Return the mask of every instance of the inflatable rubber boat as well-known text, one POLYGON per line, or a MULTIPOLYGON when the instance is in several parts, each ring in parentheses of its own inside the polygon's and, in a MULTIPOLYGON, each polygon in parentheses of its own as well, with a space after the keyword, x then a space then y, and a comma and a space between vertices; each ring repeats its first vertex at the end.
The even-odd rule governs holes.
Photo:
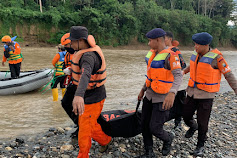
POLYGON ((51 69, 41 69, 43 70, 26 71, 22 71, 20 74, 19 78, 15 79, 12 79, 10 73, 11 72, 1 71, 0 74, 0 95, 6 95, 24 93, 28 92, 39 88, 48 83, 51 77, 52 77, 52 73, 51 69))

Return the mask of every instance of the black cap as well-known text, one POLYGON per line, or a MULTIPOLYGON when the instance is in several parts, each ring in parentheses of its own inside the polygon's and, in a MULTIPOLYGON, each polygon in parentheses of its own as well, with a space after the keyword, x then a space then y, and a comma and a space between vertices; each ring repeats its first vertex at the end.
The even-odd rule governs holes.
POLYGON ((202 45, 206 45, 210 44, 213 38, 209 33, 205 32, 201 32, 201 33, 194 34, 192 37, 192 40, 196 43, 202 45))
POLYGON ((88 35, 88 31, 86 27, 80 26, 72 26, 70 29, 70 36, 71 37, 67 38, 73 41, 73 40, 86 39, 87 41, 88 35))
POLYGON ((156 29, 153 29, 146 34, 146 37, 152 39, 154 39, 165 36, 166 34, 166 33, 163 29, 159 28, 154 28, 156 29))

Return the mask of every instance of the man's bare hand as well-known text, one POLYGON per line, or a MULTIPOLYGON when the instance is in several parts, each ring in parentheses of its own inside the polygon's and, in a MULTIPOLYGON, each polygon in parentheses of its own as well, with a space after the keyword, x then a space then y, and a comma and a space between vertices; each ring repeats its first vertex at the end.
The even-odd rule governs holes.
POLYGON ((144 94, 144 90, 142 88, 138 96, 138 101, 141 101, 143 98, 144 94))
POLYGON ((75 96, 73 100, 73 111, 75 114, 76 115, 80 114, 79 115, 79 116, 83 114, 85 109, 84 102, 84 98, 83 98, 79 96, 75 96))
POLYGON ((5 64, 6 63, 2 62, 2 66, 5 66, 5 64))
POLYGON ((175 97, 175 94, 171 92, 169 93, 168 94, 165 99, 162 106, 162 109, 167 110, 169 110, 173 105, 175 97))
POLYGON ((14 47, 11 45, 8 47, 13 51, 14 51, 14 47))

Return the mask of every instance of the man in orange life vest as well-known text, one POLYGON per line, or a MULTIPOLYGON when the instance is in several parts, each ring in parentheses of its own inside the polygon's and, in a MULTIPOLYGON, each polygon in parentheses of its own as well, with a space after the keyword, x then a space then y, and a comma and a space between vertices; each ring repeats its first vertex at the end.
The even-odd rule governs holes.
POLYGON ((198 130, 198 140, 196 148, 193 152, 194 156, 204 156, 204 143, 207 139, 206 134, 208 130, 208 124, 212 107, 213 101, 215 94, 219 91, 221 79, 221 74, 223 74, 231 87, 237 95, 237 83, 235 77, 231 71, 227 63, 223 57, 220 51, 216 49, 211 50, 209 45, 211 42, 213 37, 209 34, 205 32, 193 34, 192 39, 195 43, 195 51, 192 55, 190 61, 190 66, 184 70, 184 74, 190 72, 190 77, 187 89, 187 96, 186 103, 183 108, 183 117, 185 124, 191 128, 186 132, 185 137, 188 138, 192 137, 196 130, 198 130), (197 109, 197 123, 192 117, 197 109))
MULTIPOLYGON (((165 43, 167 47, 171 47, 172 51, 174 51, 179 57, 182 71, 186 66, 186 64, 178 47, 177 47, 179 44, 179 42, 175 40, 174 42, 173 37, 174 39, 173 34, 174 33, 167 31, 166 32, 165 39, 165 43)), ((176 116, 174 121, 175 125, 174 129, 178 127, 181 128, 181 123, 182 117, 180 116, 176 116)))
POLYGON ((168 31, 167 30, 165 37, 165 42, 166 46, 171 47, 172 47, 172 51, 173 51, 179 56, 180 60, 181 67, 183 70, 186 66, 186 64, 178 47, 179 43, 178 41, 172 39, 175 37, 173 37, 173 33, 168 31))
POLYGON ((78 135, 79 128, 78 125, 78 116, 77 116, 73 113, 72 100, 73 100, 76 87, 73 87, 73 86, 68 83, 70 83, 72 74, 71 73, 71 63, 73 55, 75 51, 72 47, 71 49, 71 40, 67 38, 71 37, 70 36, 70 33, 67 33, 63 35, 61 39, 61 43, 64 47, 67 52, 64 59, 63 71, 66 76, 64 83, 67 89, 63 98, 61 101, 61 104, 65 111, 71 119, 77 126, 77 129, 71 135, 71 137, 77 137, 78 135))
POLYGON ((77 52, 73 55, 72 64, 72 81, 76 91, 74 96, 73 103, 73 112, 77 115, 79 115, 79 127, 78 141, 80 150, 79 151, 78 158, 88 158, 91 145, 91 140, 92 138, 96 141, 101 145, 100 152, 103 152, 107 150, 109 144, 112 140, 112 138, 108 136, 102 131, 101 126, 96 122, 102 110, 104 102, 106 97, 106 93, 104 84, 106 80, 106 68, 105 59, 100 47, 95 44, 94 36, 88 34, 87 28, 80 26, 72 26, 70 30, 70 34, 71 46, 77 52))
POLYGON ((10 36, 7 35, 2 37, 2 42, 5 43, 4 46, 4 55, 2 61, 2 66, 5 66, 4 62, 5 63, 7 61, 9 62, 9 66, 11 74, 11 78, 18 78, 20 74, 21 64, 22 60, 21 49, 18 43, 13 41, 12 40, 10 36))
POLYGON ((164 130, 163 127, 164 123, 168 120, 169 116, 169 110, 173 105, 176 93, 182 81, 182 77, 181 68, 178 55, 170 49, 166 49, 165 40, 165 31, 160 28, 155 28, 147 33, 146 36, 149 40, 148 44, 151 48, 147 55, 145 59, 147 63, 147 78, 146 82, 140 92, 138 96, 138 100, 141 100, 146 92, 146 94, 143 100, 142 113, 142 132, 145 150, 145 154, 138 157, 139 158, 151 158, 155 157, 153 150, 153 143, 152 134, 163 141, 162 155, 166 156, 169 154, 174 136, 170 133, 164 130))

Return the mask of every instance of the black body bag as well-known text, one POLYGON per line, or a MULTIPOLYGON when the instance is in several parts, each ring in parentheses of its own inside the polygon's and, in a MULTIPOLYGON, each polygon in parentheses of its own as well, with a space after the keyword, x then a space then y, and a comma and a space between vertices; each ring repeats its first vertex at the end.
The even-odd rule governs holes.
MULTIPOLYGON (((137 104, 137 106, 135 111, 120 110, 114 110, 110 111, 102 112, 97 121, 101 126, 103 131, 108 135, 112 137, 122 137, 126 138, 129 137, 133 137, 141 133, 141 112, 142 111, 138 110, 140 104, 140 100, 137 104)), ((170 109, 170 113, 169 117, 167 121, 169 121, 176 118, 182 117, 182 112, 184 101, 186 97, 186 91, 184 90, 180 90, 182 91, 178 91, 176 96, 175 97, 174 104, 172 108, 170 109)))
POLYGON ((186 92, 185 90, 181 90, 179 91, 178 91, 175 97, 175 98, 173 106, 170 110, 169 119, 166 121, 169 121, 176 118, 181 117, 182 117, 182 114, 183 106, 186 96, 186 92))
POLYGON ((112 137, 125 137, 123 138, 133 137, 141 133, 141 113, 140 109, 138 112, 138 109, 140 104, 140 100, 137 104, 136 110, 132 111, 124 110, 115 110, 103 112, 101 114, 97 121, 101 126, 103 131, 108 135, 112 137))

